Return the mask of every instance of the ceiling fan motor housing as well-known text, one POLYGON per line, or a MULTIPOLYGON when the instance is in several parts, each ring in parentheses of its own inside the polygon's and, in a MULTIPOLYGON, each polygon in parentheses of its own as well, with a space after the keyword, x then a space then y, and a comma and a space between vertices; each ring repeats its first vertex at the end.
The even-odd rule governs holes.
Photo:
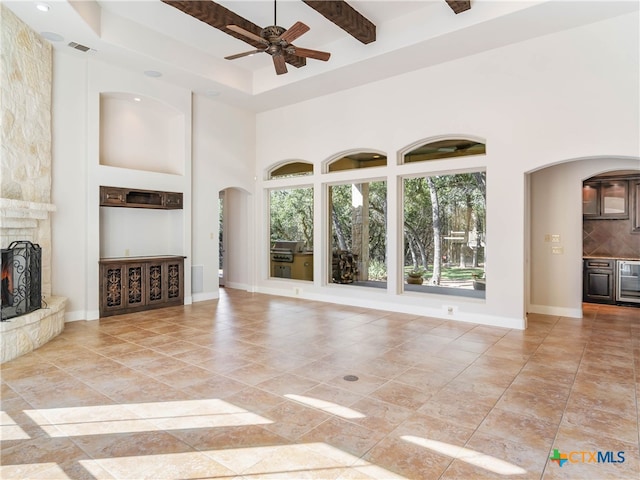
POLYGON ((264 28, 260 32, 261 37, 268 41, 270 43, 277 43, 280 41, 280 37, 286 30, 285 28, 278 26, 268 26, 264 28))

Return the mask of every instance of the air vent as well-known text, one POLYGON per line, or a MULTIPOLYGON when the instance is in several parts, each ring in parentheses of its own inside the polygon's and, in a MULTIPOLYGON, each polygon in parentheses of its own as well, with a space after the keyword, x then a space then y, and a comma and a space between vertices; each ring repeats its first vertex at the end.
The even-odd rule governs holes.
POLYGON ((67 45, 70 47, 83 52, 87 52, 87 51, 91 50, 91 48, 75 42, 71 42, 67 45))

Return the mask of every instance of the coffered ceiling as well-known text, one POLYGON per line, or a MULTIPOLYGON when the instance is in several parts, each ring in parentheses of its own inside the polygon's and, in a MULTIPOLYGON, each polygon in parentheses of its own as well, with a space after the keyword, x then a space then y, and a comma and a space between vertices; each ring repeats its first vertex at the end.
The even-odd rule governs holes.
MULTIPOLYGON (((334 1, 278 0, 277 5, 277 24, 287 29, 300 20, 311 29, 292 42, 298 47, 330 52, 332 57, 327 62, 311 59, 292 59, 287 75, 276 75, 270 55, 263 53, 231 60, 223 58, 255 48, 250 42, 232 35, 225 28, 228 18, 218 19, 213 15, 208 22, 184 12, 185 8, 210 10, 209 0, 191 2, 164 0, 85 0, 81 1, 53 0, 32 1, 23 0, 2 2, 37 32, 50 39, 53 47, 68 54, 89 57, 141 73, 151 71, 161 73, 160 81, 167 81, 217 99, 257 111, 278 107, 506 45, 638 10, 638 2, 634 0, 575 1, 541 0, 473 0, 469 1, 441 0, 360 0, 334 1), (39 11, 36 6, 43 3, 48 5, 49 11, 39 11), (80 45, 72 49, 70 41, 80 45)), ((249 22, 254 30, 274 24, 274 2, 270 0, 218 0, 214 4, 249 22)))

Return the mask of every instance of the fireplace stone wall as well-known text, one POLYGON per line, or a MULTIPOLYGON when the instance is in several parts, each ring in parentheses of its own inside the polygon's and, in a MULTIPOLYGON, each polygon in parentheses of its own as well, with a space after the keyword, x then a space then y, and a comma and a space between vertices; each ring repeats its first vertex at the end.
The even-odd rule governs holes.
POLYGON ((0 247, 7 248, 12 241, 26 240, 39 244, 42 249, 42 291, 46 304, 51 306, 21 317, 19 321, 4 322, 0 331, 2 343, 2 363, 40 346, 61 332, 63 327, 65 299, 52 296, 51 273, 51 215, 55 208, 51 201, 51 98, 52 76, 52 48, 50 44, 34 32, 8 9, 0 3, 0 43, 2 51, 0 70, 0 102, 3 114, 0 131, 1 158, 0 165, 0 247))

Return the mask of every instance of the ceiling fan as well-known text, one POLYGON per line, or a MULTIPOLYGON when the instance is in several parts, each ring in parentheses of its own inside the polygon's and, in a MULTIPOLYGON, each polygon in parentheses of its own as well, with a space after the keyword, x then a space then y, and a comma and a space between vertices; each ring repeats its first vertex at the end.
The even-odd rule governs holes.
POLYGON ((226 25, 228 29, 264 45, 262 48, 241 53, 225 57, 228 61, 262 52, 265 52, 272 56, 273 61, 276 73, 279 75, 287 73, 285 58, 285 54, 292 54, 301 57, 310 58, 328 62, 331 53, 321 51, 297 47, 291 43, 311 29, 305 24, 298 21, 287 30, 277 25, 277 5, 276 0, 274 0, 274 25, 265 27, 261 31, 259 36, 236 25, 226 25))

